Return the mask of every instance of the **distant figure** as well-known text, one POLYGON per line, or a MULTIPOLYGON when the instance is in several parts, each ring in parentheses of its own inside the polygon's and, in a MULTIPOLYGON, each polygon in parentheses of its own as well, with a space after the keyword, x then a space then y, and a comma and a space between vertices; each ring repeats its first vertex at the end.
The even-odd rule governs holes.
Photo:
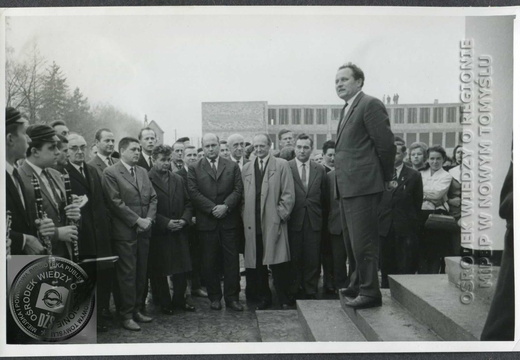
POLYGON ((323 153, 319 152, 315 154, 313 160, 317 163, 321 165, 323 162, 323 153))
POLYGON ((287 129, 283 129, 279 131, 278 135, 279 145, 279 149, 282 150, 283 148, 287 146, 294 147, 294 135, 292 131, 287 129))
POLYGON ((90 160, 94 158, 97 155, 98 151, 97 145, 95 143, 91 145, 90 149, 89 156, 88 160, 90 160))
POLYGON ((200 159, 204 157, 204 151, 202 147, 201 147, 197 149, 197 159, 200 159))
POLYGON ((391 96, 387 95, 387 104, 390 104, 390 97, 391 96))
POLYGON ((398 104, 399 98, 399 94, 396 94, 396 102, 394 103, 398 104))
POLYGON ((226 140, 220 140, 220 152, 219 156, 223 157, 227 159, 230 159, 230 151, 228 147, 228 144, 226 140))

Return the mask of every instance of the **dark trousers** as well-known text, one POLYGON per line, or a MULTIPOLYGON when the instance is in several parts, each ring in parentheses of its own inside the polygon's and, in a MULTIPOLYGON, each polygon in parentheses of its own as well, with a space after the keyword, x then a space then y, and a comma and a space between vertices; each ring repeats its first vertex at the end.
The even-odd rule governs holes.
POLYGON ((323 287, 326 289, 335 287, 334 268, 334 257, 332 247, 331 239, 331 235, 326 230, 322 232, 321 251, 321 260, 323 272, 323 287))
POLYGON ((382 275, 381 287, 385 288, 389 288, 388 279, 388 274, 414 274, 413 267, 413 256, 417 241, 417 236, 412 234, 403 236, 395 233, 395 232, 392 226, 387 236, 380 238, 381 275, 382 275))
POLYGON ((168 277, 160 274, 156 274, 152 272, 151 281, 151 285, 153 289, 156 289, 157 299, 158 304, 163 308, 167 308, 171 306, 183 308, 185 304, 185 293, 187 285, 186 273, 180 273, 171 275, 170 277, 173 287, 173 296, 170 295, 170 289, 168 279, 168 277))
POLYGON ((379 287, 378 272, 379 250, 378 215, 377 209, 381 198, 381 193, 376 193, 362 196, 340 199, 340 206, 343 228, 347 227, 348 234, 344 234, 344 237, 347 242, 346 246, 352 250, 356 265, 355 273, 351 278, 349 287, 355 288, 359 288, 359 295, 381 298, 381 293, 379 287))
POLYGON ((514 248, 513 225, 508 223, 505 239, 500 271, 498 278, 495 292, 484 328, 481 336, 481 340, 486 341, 514 341, 515 311, 514 273, 514 248))
POLYGON ((346 263, 347 259, 347 254, 342 234, 336 235, 330 234, 329 237, 331 245, 333 261, 334 285, 336 289, 340 289, 348 287, 348 279, 346 263))
POLYGON ((192 271, 188 273, 188 277, 191 281, 191 290, 201 289, 201 254, 202 252, 197 232, 195 228, 189 228, 189 240, 190 254, 192 266, 192 271))
MULTIPOLYGON (((247 281, 246 293, 248 299, 263 300, 269 303, 272 303, 272 294, 269 285, 269 277, 267 265, 263 265, 263 243, 261 234, 256 234, 256 268, 252 269, 250 268, 246 269, 246 283, 247 281)), ((293 272, 291 262, 286 262, 278 264, 269 264, 272 274, 274 286, 280 304, 292 304, 294 300, 292 287, 294 283, 292 274, 293 272)))
POLYGON ((221 300, 223 295, 220 280, 221 268, 224 275, 224 299, 226 303, 233 301, 238 301, 239 285, 239 266, 237 229, 222 229, 219 227, 214 231, 199 231, 199 239, 202 249, 202 272, 208 293, 208 297, 212 302, 221 300))
POLYGON ((320 271, 320 253, 321 231, 313 231, 307 214, 304 219, 301 231, 289 230, 289 237, 291 260, 293 276, 295 280, 296 292, 301 288, 306 295, 313 295, 317 294, 320 271))
POLYGON ((109 309, 110 297, 111 292, 113 283, 113 277, 114 269, 112 268, 108 269, 104 268, 100 269, 98 266, 96 283, 97 309, 99 314, 102 309, 109 309))
POLYGON ((256 268, 253 269, 249 268, 246 269, 246 296, 248 300, 255 300, 264 301, 268 303, 272 303, 272 294, 269 285, 269 274, 267 265, 262 265, 263 253, 263 242, 261 234, 256 234, 256 268))
POLYGON ((147 264, 149 248, 149 237, 144 238, 138 235, 136 240, 129 241, 125 240, 114 240, 113 247, 115 254, 119 256, 119 260, 116 263, 116 278, 115 285, 117 297, 116 304, 119 304, 119 314, 122 319, 128 319, 132 318, 133 314, 139 311, 147 280, 147 264))

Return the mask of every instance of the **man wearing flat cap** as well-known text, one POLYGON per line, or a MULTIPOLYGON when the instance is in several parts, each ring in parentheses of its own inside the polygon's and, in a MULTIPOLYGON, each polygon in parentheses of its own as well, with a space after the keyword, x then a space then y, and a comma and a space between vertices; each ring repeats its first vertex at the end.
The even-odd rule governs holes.
MULTIPOLYGON (((17 160, 25 158, 29 140, 26 131, 28 124, 26 120, 22 118, 22 114, 14 108, 8 107, 6 110, 6 178, 6 210, 11 212, 11 229, 10 233, 11 245, 8 253, 15 255, 36 255, 44 253, 44 249, 37 236, 38 231, 35 222, 35 218, 26 210, 34 204, 27 199, 27 191, 21 178, 18 170, 15 166, 17 160)), ((55 227, 52 219, 47 219, 42 221, 39 227, 40 233, 45 236, 53 236, 55 232, 55 227)))
POLYGON ((27 149, 25 162, 18 170, 26 191, 27 204, 34 204, 28 208, 29 216, 34 219, 39 218, 34 203, 36 203, 34 187, 32 181, 34 175, 39 183, 42 195, 43 210, 48 218, 52 219, 56 227, 56 231, 51 240, 53 255, 72 259, 72 242, 78 240, 78 231, 76 226, 66 225, 67 219, 80 220, 80 207, 76 203, 66 205, 66 199, 64 183, 61 174, 51 167, 55 165, 60 152, 57 147, 58 138, 54 129, 47 125, 32 125, 27 128, 27 134, 30 139, 29 148, 27 149))

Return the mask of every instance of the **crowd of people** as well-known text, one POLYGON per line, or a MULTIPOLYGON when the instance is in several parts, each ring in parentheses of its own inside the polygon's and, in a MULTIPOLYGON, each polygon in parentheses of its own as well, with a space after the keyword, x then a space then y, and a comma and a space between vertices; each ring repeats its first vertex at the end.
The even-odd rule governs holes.
POLYGON ((189 138, 180 138, 171 146, 158 143, 153 128, 145 127, 137 134, 116 140, 111 129, 100 128, 90 146, 82 135, 68 129, 65 122, 29 125, 20 112, 12 108, 6 108, 7 206, 13 217, 8 252, 13 255, 46 253, 74 259, 74 248, 78 259, 119 257, 115 262, 98 261, 97 292, 98 331, 107 331, 106 321, 116 316, 126 330, 138 331, 141 323, 151 322, 146 305, 147 293, 162 313, 172 315, 175 309, 196 311, 191 296, 207 297, 213 310, 222 310, 222 297, 228 310, 244 311, 239 299, 241 273, 246 277, 245 296, 259 311, 273 306, 273 297, 269 283, 271 276, 281 310, 295 308, 295 299, 317 299, 319 278, 323 275, 323 290, 332 294, 341 292, 348 298, 347 305, 356 308, 381 306, 380 287, 389 287, 389 274, 442 273, 444 256, 458 254, 460 241, 455 233, 425 227, 430 214, 443 213, 460 219, 460 180, 461 146, 455 148, 451 167, 443 147, 416 143, 407 146, 401 138, 394 137, 382 102, 363 93, 364 74, 356 65, 348 64, 337 70, 336 91, 345 102, 336 141, 328 140, 317 150, 312 136, 281 130, 278 135, 279 149, 274 149, 268 134, 256 134, 248 144, 241 134, 233 134, 225 140, 209 132, 203 135, 201 149, 191 145, 189 138), (70 182, 72 200, 67 198, 64 177, 70 182), (34 190, 35 180, 39 183, 42 195, 38 200, 34 190), (111 293, 114 299, 116 315, 109 311, 111 293), (32 205, 38 201, 44 204, 40 211, 32 205), (240 269, 239 253, 243 256, 244 269, 240 269))

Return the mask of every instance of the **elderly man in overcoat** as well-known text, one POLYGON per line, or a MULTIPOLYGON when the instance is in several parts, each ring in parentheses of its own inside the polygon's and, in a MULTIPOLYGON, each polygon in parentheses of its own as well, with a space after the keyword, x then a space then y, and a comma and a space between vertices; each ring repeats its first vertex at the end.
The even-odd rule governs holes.
POLYGON ((282 309, 290 308, 295 304, 290 291, 290 253, 287 222, 294 206, 295 192, 294 183, 289 165, 285 160, 273 157, 270 153, 271 141, 268 135, 264 134, 255 135, 253 142, 256 158, 244 165, 242 172, 242 178, 244 185, 243 212, 243 220, 245 236, 245 250, 244 254, 245 266, 250 275, 248 279, 254 281, 252 288, 259 301, 258 310, 266 309, 272 305, 271 293, 269 286, 267 265, 271 268, 277 294, 282 309))

